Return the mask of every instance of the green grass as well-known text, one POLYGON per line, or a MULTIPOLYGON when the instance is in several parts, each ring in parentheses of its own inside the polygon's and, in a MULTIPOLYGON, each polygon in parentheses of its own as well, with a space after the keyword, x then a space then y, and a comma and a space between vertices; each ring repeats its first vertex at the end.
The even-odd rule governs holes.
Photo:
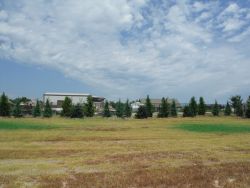
POLYGON ((250 126, 246 125, 225 124, 215 124, 197 123, 194 123, 190 124, 181 124, 176 126, 176 128, 188 131, 206 133, 250 133, 250 126))
POLYGON ((40 124, 39 126, 39 124, 35 124, 24 122, 14 122, 0 121, 0 130, 23 130, 21 129, 30 130, 45 130, 58 128, 57 126, 45 125, 40 124))

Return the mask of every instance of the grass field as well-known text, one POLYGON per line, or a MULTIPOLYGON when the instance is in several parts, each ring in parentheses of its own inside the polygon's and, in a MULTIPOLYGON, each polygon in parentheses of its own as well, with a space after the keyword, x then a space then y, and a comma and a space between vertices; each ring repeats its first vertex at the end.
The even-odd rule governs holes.
POLYGON ((106 119, 100 118, 77 120, 59 118, 55 117, 51 119, 35 119, 31 118, 19 119, 0 119, 0 187, 130 187, 250 187, 250 120, 245 119, 218 117, 177 118, 140 120, 130 119, 126 120, 116 119, 106 119))

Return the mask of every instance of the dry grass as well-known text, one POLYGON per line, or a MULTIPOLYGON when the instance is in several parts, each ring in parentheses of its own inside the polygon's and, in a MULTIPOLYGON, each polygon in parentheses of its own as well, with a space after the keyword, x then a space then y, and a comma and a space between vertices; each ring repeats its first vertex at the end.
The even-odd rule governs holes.
POLYGON ((0 124, 15 124, 16 129, 0 129, 0 187, 127 187, 218 187, 250 187, 250 132, 204 132, 190 131, 183 129, 175 129, 176 126, 184 124, 200 124, 205 123, 210 125, 217 124, 228 126, 250 127, 250 120, 227 118, 199 117, 197 118, 178 118, 141 120, 125 119, 127 120, 97 118, 93 119, 75 120, 59 118, 45 119, 0 119, 0 124), (35 129, 42 124, 50 129, 43 128, 35 129), (25 126, 25 128, 18 127, 25 126))

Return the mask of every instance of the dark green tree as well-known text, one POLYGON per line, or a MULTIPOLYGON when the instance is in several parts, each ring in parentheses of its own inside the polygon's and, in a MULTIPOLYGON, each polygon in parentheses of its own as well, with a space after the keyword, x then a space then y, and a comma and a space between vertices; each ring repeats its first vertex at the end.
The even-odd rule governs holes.
POLYGON ((135 116, 135 118, 140 119, 144 119, 148 117, 147 114, 146 107, 144 106, 139 106, 138 110, 135 116))
POLYGON ((192 97, 190 101, 189 106, 190 115, 191 117, 195 117, 197 114, 197 104, 195 98, 196 97, 192 97))
POLYGON ((231 98, 231 102, 233 109, 234 107, 234 112, 236 115, 237 116, 242 117, 243 115, 243 104, 241 96, 237 95, 232 97, 231 98))
POLYGON ((52 111, 50 103, 48 99, 47 98, 46 103, 44 108, 43 117, 48 117, 46 118, 52 117, 52 111))
POLYGON ((146 108, 147 117, 152 117, 153 113, 153 106, 149 97, 149 95, 147 95, 146 102, 145 106, 146 108))
POLYGON ((117 104, 116 105, 116 116, 119 117, 123 117, 123 106, 120 100, 119 100, 117 104))
POLYGON ((70 115, 72 115, 69 117, 74 118, 83 118, 84 116, 83 109, 82 105, 78 103, 79 104, 73 105, 71 107, 71 111, 70 115))
POLYGON ((198 111, 198 115, 205 115, 206 111, 206 105, 204 101, 204 98, 202 97, 199 98, 198 111))
POLYGON ((61 115, 65 117, 71 117, 71 113, 73 108, 72 105, 72 100, 68 97, 66 96, 62 104, 62 111, 61 115))
POLYGON ((11 112, 9 101, 8 96, 7 98, 7 94, 6 96, 4 92, 1 96, 0 101, 0 116, 10 116, 11 112))
POLYGON ((219 116, 220 109, 218 104, 216 100, 214 106, 213 104, 212 112, 213 116, 219 116))
POLYGON ((189 105, 185 105, 187 106, 184 106, 183 113, 183 117, 191 117, 191 114, 189 105))
POLYGON ((230 116, 232 112, 231 107, 229 103, 230 102, 227 102, 224 113, 225 116, 230 116))
POLYGON ((176 104, 175 100, 173 99, 171 106, 171 116, 173 117, 177 117, 177 113, 176 104))
POLYGON ((20 117, 24 116, 22 114, 22 113, 20 105, 20 102, 17 102, 15 105, 13 112, 13 116, 17 118, 20 117))
POLYGON ((84 106, 84 115, 86 115, 88 117, 93 117, 94 115, 95 109, 92 96, 91 95, 87 97, 87 102, 84 106))
POLYGON ((41 110, 40 103, 37 99, 36 104, 36 105, 33 111, 33 117, 40 117, 41 115, 41 110))
POLYGON ((249 96, 247 101, 246 104, 246 113, 245 114, 246 118, 250 118, 250 96, 249 96))
POLYGON ((158 115, 158 117, 163 118, 168 117, 169 113, 169 109, 167 99, 166 99, 163 97, 161 101, 161 104, 160 109, 158 115))
POLYGON ((132 109, 130 105, 128 98, 127 100, 124 107, 124 116, 129 118, 130 116, 131 118, 132 113, 132 109))
POLYGON ((104 108, 103 117, 111 117, 111 114, 109 109, 109 105, 108 101, 105 101, 104 108))

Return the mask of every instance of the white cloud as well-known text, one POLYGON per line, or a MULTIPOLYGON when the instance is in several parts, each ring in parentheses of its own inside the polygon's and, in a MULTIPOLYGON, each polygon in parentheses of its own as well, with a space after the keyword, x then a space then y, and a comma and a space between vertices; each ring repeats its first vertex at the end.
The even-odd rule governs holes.
MULTIPOLYGON (((214 11, 222 7, 213 7, 209 4, 198 2, 193 5, 185 2, 172 5, 168 1, 160 6, 154 5, 148 0, 139 0, 133 1, 119 0, 115 1, 109 0, 91 0, 77 1, 71 0, 31 1, 21 0, 17 3, 13 0, 6 0, 0 13, 0 58, 11 58, 19 62, 33 64, 39 66, 46 66, 62 72, 67 76, 74 78, 99 89, 102 94, 112 98, 124 97, 140 97, 148 93, 158 97, 170 95, 184 99, 199 93, 207 97, 213 97, 230 94, 239 90, 238 82, 228 79, 228 74, 244 79, 249 79, 249 74, 243 71, 249 68, 248 61, 249 57, 247 53, 242 56, 242 49, 240 45, 236 48, 225 41, 217 40, 219 35, 216 30, 219 26, 226 32, 241 28, 245 23, 241 23, 236 20, 237 16, 231 17, 221 15, 217 24, 215 21, 214 11), (199 15, 193 17, 193 7, 199 15), (210 21, 212 25, 208 27, 210 21)), ((241 9, 235 5, 230 5, 224 11, 236 15, 241 9)), ((246 38, 247 34, 242 33, 246 38)), ((237 34, 232 36, 237 38, 237 34)))

